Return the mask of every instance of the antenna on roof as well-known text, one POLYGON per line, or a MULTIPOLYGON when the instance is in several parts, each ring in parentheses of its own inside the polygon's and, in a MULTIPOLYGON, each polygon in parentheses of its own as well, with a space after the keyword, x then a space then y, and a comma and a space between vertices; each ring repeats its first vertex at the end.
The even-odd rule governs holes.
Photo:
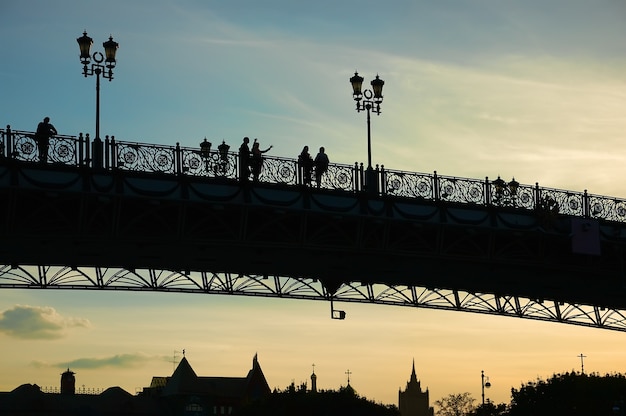
MULTIPOLYGON (((176 364, 180 361, 177 360, 177 353, 181 353, 181 351, 175 350, 174 351, 173 358, 171 362, 172 362, 173 366, 173 372, 174 372, 176 368, 176 364)), ((183 354, 184 357, 184 348, 182 352, 183 354)))

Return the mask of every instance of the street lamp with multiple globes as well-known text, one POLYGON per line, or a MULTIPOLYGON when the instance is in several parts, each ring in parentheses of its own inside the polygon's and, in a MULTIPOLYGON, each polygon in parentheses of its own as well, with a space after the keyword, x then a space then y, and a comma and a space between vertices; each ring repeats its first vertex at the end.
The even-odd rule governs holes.
POLYGON ((502 179, 498 176, 496 180, 492 181, 495 191, 495 195, 493 201, 496 205, 503 206, 509 206, 516 207, 518 197, 517 193, 520 185, 514 178, 508 183, 502 179))
MULTIPOLYGON (((116 64, 116 53, 119 45, 110 35, 109 40, 103 43, 105 55, 99 52, 94 52, 92 56, 90 50, 93 40, 89 37, 85 31, 82 37, 77 38, 80 51, 80 61, 83 66, 83 73, 84 77, 96 75, 96 126, 94 144, 94 149, 101 149, 100 128, 100 78, 101 76, 111 81, 113 78, 113 69, 116 64)), ((101 161, 101 158, 97 158, 98 155, 94 154, 94 161, 101 161)))
MULTIPOLYGON (((353 90, 353 98, 356 103, 356 112, 367 111, 367 132, 368 162, 366 176, 366 186, 369 190, 373 190, 369 185, 376 185, 371 159, 371 139, 370 116, 370 112, 374 112, 375 114, 379 115, 381 111, 380 106, 383 100, 382 89, 385 83, 377 74, 375 79, 371 81, 371 85, 372 89, 366 89, 362 91, 362 85, 364 78, 358 75, 358 72, 355 72, 354 76, 350 78, 353 90)), ((373 186, 374 189, 378 186, 373 186)))
POLYGON ((484 375, 484 371, 482 369, 481 371, 481 384, 482 388, 481 392, 482 394, 482 404, 484 407, 485 401, 485 388, 490 388, 491 384, 489 380, 489 377, 484 375))

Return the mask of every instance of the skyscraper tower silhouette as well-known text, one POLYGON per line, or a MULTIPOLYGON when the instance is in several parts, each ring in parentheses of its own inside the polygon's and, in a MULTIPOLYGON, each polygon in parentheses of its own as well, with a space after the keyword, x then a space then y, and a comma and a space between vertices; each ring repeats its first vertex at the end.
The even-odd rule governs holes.
POLYGON ((417 378, 415 370, 415 363, 413 359, 412 372, 406 387, 405 391, 399 391, 398 405, 401 416, 434 416, 434 408, 429 406, 429 393, 427 388, 425 392, 421 390, 420 382, 417 378))

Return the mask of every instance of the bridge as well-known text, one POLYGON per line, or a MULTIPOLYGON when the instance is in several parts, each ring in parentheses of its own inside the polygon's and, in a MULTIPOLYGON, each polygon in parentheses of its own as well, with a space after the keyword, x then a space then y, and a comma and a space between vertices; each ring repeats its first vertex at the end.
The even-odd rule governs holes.
POLYGON ((623 199, 484 178, 474 179, 392 170, 379 166, 369 175, 360 164, 331 164, 318 187, 305 185, 300 164, 293 158, 265 157, 258 183, 241 178, 239 156, 226 145, 192 148, 119 141, 113 137, 91 140, 88 135, 51 137, 46 158, 42 158, 32 132, 12 130, 8 125, 0 134, 0 289, 49 289, 152 291, 257 296, 330 301, 331 318, 344 319, 346 312, 334 308, 338 302, 357 302, 480 313, 626 331, 626 286, 624 249, 626 245, 626 200, 623 199))

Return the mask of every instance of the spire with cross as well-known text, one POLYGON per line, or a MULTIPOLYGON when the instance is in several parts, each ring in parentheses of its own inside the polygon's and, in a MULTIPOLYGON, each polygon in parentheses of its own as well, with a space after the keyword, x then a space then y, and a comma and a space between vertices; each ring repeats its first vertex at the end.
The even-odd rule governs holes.
POLYGON ((313 370, 313 371, 310 377, 311 379, 311 392, 316 392, 317 390, 317 386, 316 382, 317 380, 317 376, 315 373, 315 364, 312 364, 313 370))
POLYGON ((344 373, 347 374, 347 382, 349 386, 350 384, 350 376, 352 373, 349 369, 344 373))
POLYGON ((586 355, 585 357, 582 353, 577 357, 580 357, 581 363, 581 374, 584 374, 584 358, 588 357, 586 355))

